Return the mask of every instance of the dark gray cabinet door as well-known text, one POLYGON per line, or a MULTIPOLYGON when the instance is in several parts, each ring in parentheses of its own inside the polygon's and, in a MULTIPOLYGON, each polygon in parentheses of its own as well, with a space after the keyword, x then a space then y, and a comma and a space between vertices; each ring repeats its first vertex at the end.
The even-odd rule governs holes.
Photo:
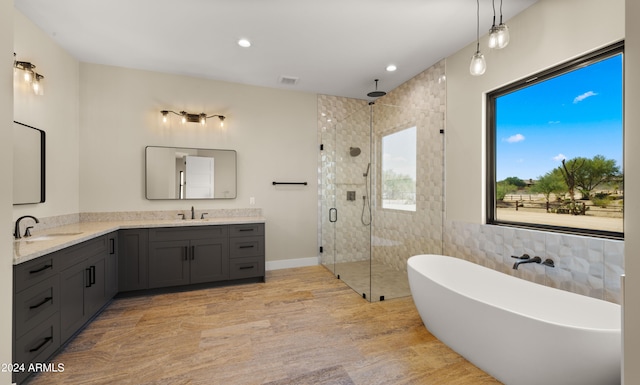
POLYGON ((68 268, 60 273, 60 295, 61 299, 60 306, 61 341, 64 342, 74 334, 85 322, 85 311, 84 307, 85 287, 89 282, 88 277, 89 270, 87 270, 85 260, 68 268))
POLYGON ((108 234, 108 248, 105 263, 105 291, 108 299, 112 298, 118 293, 118 235, 117 231, 112 233, 108 234))
POLYGON ((188 240, 181 240, 177 241, 165 241, 151 242, 149 246, 149 264, 148 268, 149 284, 149 288, 156 288, 183 285, 189 284, 189 271, 190 245, 188 240))
POLYGON ((229 279, 229 262, 228 243, 226 238, 216 238, 208 240, 204 239, 194 240, 190 241, 190 283, 198 283, 220 281, 229 279))
POLYGON ((104 252, 89 259, 87 263, 87 274, 88 284, 85 282, 85 321, 91 317, 107 303, 110 298, 107 297, 106 290, 106 255, 104 252))
POLYGON ((148 261, 148 229, 127 229, 119 231, 118 242, 118 290, 122 292, 146 289, 148 288, 148 273, 147 269, 148 261))

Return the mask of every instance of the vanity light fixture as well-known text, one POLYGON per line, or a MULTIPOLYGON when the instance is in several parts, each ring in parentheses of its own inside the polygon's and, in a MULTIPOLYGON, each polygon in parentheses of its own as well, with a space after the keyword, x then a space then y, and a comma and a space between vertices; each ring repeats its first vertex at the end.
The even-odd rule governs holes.
POLYGON ((206 126, 206 119, 216 117, 219 119, 221 128, 224 127, 225 116, 217 114, 213 115, 207 115, 204 113, 196 114, 192 114, 185 111, 177 112, 169 110, 160 111, 162 115, 163 123, 167 123, 169 118, 169 113, 177 115, 181 117, 181 123, 185 124, 189 122, 199 123, 206 126))
POLYGON ((470 71, 471 75, 475 76, 479 76, 485 73, 486 69, 486 62, 484 56, 480 51, 479 46, 479 0, 477 0, 477 46, 475 54, 472 57, 470 65, 470 71))
MULTIPOLYGON (((36 66, 29 62, 14 60, 14 66, 15 70, 20 70, 24 71, 23 77, 24 81, 28 84, 36 95, 44 95, 42 80, 44 76, 40 74, 35 72, 36 66)), ((16 55, 14 52, 14 59, 16 55)))

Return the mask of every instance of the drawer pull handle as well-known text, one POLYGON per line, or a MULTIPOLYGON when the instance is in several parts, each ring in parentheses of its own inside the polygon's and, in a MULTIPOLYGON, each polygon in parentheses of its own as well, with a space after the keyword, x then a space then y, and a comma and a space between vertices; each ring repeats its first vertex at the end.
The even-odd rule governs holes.
POLYGON ((244 228, 237 230, 241 232, 250 231, 254 231, 254 229, 252 228, 244 228))
POLYGON ((29 350, 30 353, 35 352, 39 350, 45 345, 49 342, 53 340, 53 337, 46 337, 38 346, 29 350))
POLYGON ((252 248, 255 246, 253 245, 248 245, 244 246, 239 246, 240 249, 252 248))
POLYGON ((40 268, 35 270, 29 271, 30 274, 35 274, 43 271, 53 267, 53 265, 51 264, 47 264, 40 268))
POLYGON ((243 266, 239 268, 241 270, 252 269, 254 268, 253 264, 252 266, 243 266))
POLYGON ((85 288, 87 288, 91 287, 91 270, 90 268, 86 268, 85 271, 86 275, 85 276, 86 279, 85 288))
POLYGON ((28 308, 33 309, 34 309, 38 308, 43 305, 49 302, 54 298, 52 297, 46 297, 39 303, 35 305, 33 305, 28 308))
POLYGON ((90 284, 91 286, 95 284, 96 284, 96 267, 92 265, 91 267, 90 265, 90 284))

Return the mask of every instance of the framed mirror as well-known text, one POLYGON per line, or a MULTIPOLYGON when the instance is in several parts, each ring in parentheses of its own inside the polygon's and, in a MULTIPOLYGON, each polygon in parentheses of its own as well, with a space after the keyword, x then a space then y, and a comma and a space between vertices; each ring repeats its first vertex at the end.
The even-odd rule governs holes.
POLYGON ((146 192, 146 199, 154 200, 219 199, 236 199, 236 151, 231 150, 148 146, 145 148, 146 192))
POLYGON ((45 203, 45 131, 14 121, 13 126, 13 204, 15 205, 45 203))

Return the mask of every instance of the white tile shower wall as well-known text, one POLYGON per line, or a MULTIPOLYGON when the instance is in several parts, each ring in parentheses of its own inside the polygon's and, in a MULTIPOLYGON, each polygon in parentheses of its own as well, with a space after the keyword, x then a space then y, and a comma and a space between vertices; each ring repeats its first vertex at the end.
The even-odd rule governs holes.
POLYGON ((444 239, 444 254, 474 262, 508 274, 552 287, 616 303, 621 302, 620 283, 620 276, 624 271, 623 262, 624 242, 620 241, 507 227, 475 224, 448 220, 445 224, 444 239), (519 256, 526 253, 532 256, 539 256, 543 259, 550 258, 556 263, 554 268, 536 264, 521 265, 517 271, 512 268, 515 261, 511 256, 519 256))

